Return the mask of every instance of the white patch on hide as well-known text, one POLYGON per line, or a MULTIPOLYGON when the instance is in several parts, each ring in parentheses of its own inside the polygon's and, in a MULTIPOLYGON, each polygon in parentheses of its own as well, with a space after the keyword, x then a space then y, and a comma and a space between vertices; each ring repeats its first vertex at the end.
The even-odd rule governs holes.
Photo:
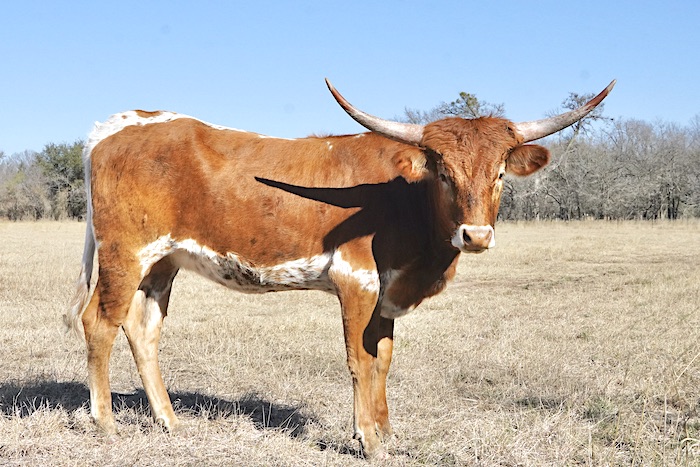
POLYGON ((332 257, 332 261, 331 270, 333 274, 352 278, 360 285, 362 289, 371 292, 378 293, 380 289, 379 273, 376 270, 360 269, 355 270, 350 263, 344 260, 340 251, 336 251, 332 257))
MULTIPOLYGON (((377 270, 367 269, 356 269, 343 258, 340 251, 293 260, 270 266, 255 266, 235 253, 220 254, 192 239, 176 240, 169 235, 165 235, 140 250, 138 256, 142 269, 142 277, 146 277, 153 266, 164 257, 169 256, 176 266, 194 271, 215 282, 235 290, 248 293, 263 293, 272 291, 313 289, 336 293, 335 288, 329 276, 352 278, 364 291, 380 294, 380 278, 377 270)), ((397 306, 385 294, 381 299, 381 316, 390 319, 401 317, 413 311, 415 306, 405 308, 397 306)), ((385 290, 389 290, 393 281, 401 275, 400 271, 387 271, 381 275, 385 290)), ((156 320, 155 313, 148 318, 156 320)))
POLYGON ((310 258, 301 258, 276 265, 256 267, 236 254, 230 252, 223 256, 205 246, 200 245, 193 239, 175 240, 169 234, 158 239, 141 250, 138 255, 142 268, 142 277, 146 276, 154 264, 165 256, 170 256, 178 267, 192 270, 224 286, 247 293, 259 293, 295 289, 315 289, 332 292, 333 287, 328 276, 328 271, 331 266, 331 254, 316 255, 310 258))
POLYGON ((88 138, 84 152, 84 158, 89 159, 93 149, 98 143, 128 127, 159 123, 164 123, 179 119, 190 119, 195 120, 217 130, 232 131, 255 134, 261 138, 274 138, 272 137, 258 134, 237 129, 209 123, 187 115, 166 111, 162 111, 156 115, 143 117, 139 115, 137 111, 132 110, 111 115, 105 122, 96 122, 93 129, 88 138))

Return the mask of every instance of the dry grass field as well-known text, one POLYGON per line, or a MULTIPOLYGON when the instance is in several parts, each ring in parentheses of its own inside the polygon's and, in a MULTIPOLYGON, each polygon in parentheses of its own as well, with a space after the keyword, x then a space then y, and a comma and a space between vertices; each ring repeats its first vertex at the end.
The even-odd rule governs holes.
MULTIPOLYGON (((397 321, 395 356, 388 384, 391 415, 398 437, 388 445, 393 458, 385 465, 563 466, 568 465, 700 465, 700 222, 662 222, 500 223, 496 250, 462 258, 457 278, 443 294, 424 303, 417 311, 397 321)), ((79 268, 84 228, 83 223, 0 223, 0 465, 141 465, 197 466, 202 465, 364 465, 351 438, 352 388, 346 367, 339 308, 335 297, 315 291, 243 296, 182 271, 176 279, 170 313, 165 323, 161 349, 163 375, 185 430, 170 436, 153 423, 125 337, 119 336, 112 359, 112 387, 120 438, 112 443, 97 434, 89 418, 84 345, 61 327, 79 268)))

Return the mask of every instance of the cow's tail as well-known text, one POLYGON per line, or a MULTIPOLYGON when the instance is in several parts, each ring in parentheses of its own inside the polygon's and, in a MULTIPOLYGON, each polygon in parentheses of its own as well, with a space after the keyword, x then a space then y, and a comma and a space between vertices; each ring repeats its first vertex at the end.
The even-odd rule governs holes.
POLYGON ((79 337, 84 339, 84 331, 82 323, 82 315, 84 311, 90 295, 90 287, 94 261, 94 257, 96 246, 96 241, 93 228, 93 212, 91 190, 91 166, 90 153, 92 148, 89 144, 84 148, 83 157, 85 176, 85 183, 87 195, 87 213, 86 218, 87 224, 86 228, 84 248, 81 266, 81 271, 76 283, 74 295, 70 305, 69 311, 63 316, 63 320, 68 330, 73 330, 79 337))

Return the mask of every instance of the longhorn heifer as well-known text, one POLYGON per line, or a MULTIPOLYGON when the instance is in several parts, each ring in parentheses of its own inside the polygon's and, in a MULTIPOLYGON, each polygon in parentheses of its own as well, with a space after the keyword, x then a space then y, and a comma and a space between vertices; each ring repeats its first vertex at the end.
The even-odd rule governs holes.
POLYGON ((426 298, 441 292, 454 275, 460 253, 478 253, 495 246, 495 227, 504 174, 529 175, 547 164, 550 156, 545 147, 524 144, 561 130, 584 117, 608 95, 615 82, 580 109, 539 121, 515 123, 499 118, 448 118, 422 126, 382 120, 354 108, 328 83, 329 89, 342 108, 371 133, 287 140, 216 126, 176 113, 133 111, 117 114, 94 127, 84 152, 88 201, 88 217, 81 271, 71 311, 65 321, 84 334, 87 346, 91 415, 102 432, 116 434, 108 372, 111 349, 120 326, 125 331, 155 419, 171 431, 179 425, 163 382, 158 361, 158 344, 162 322, 166 315, 172 282, 180 268, 190 269, 234 290, 256 293, 296 289, 317 289, 336 294, 340 301, 347 354, 354 395, 354 434, 367 456, 386 456, 381 440, 392 434, 385 393, 386 378, 392 356, 394 319, 408 313, 426 298), (88 303, 95 248, 98 253, 99 275, 88 303))

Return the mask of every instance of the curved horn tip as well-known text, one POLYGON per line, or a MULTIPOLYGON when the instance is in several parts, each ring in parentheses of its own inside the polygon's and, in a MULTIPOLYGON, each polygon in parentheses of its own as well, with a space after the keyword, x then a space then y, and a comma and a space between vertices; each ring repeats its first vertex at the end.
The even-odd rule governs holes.
MULTIPOLYGON (((337 102, 351 117, 357 121, 356 115, 357 111, 339 92, 332 84, 328 78, 325 78, 326 83, 329 90, 334 98, 337 102)), ((359 123, 365 125, 361 122, 357 122, 359 123)))
POLYGON ((337 91, 337 90, 333 85, 328 78, 324 78, 327 86, 329 90, 336 100, 344 106, 343 103, 348 101, 337 91))
POLYGON ((592 109, 598 106, 609 94, 615 85, 617 80, 613 79, 607 87, 597 95, 584 105, 580 107, 581 110, 586 109, 592 109))
POLYGON ((536 140, 560 131, 586 116, 598 106, 608 95, 615 85, 617 80, 613 79, 605 89, 586 103, 576 109, 570 111, 556 116, 540 120, 519 123, 515 124, 516 128, 523 138, 524 143, 536 140))
POLYGON ((615 79, 613 79, 607 87, 599 94, 606 98, 607 96, 614 87, 616 84, 617 80, 615 79))

